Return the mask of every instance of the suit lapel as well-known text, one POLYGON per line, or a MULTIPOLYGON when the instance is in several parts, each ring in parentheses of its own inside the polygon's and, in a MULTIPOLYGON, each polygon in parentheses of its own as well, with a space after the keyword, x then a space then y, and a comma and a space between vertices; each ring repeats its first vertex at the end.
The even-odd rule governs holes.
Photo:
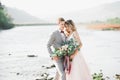
POLYGON ((59 33, 58 37, 60 37, 62 41, 64 41, 62 36, 60 32, 58 30, 58 35, 59 33))
POLYGON ((58 31, 59 36, 58 34, 59 37, 60 35, 60 37, 63 42, 65 41, 62 36, 60 32, 58 31))

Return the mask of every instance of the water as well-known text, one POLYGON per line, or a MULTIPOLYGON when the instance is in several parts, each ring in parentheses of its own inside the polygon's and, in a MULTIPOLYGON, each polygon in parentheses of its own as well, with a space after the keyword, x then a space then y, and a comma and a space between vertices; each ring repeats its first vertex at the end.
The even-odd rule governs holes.
MULTIPOLYGON (((0 34, 0 80, 35 80, 36 77, 39 76, 40 71, 42 71, 40 66, 44 64, 47 64, 51 62, 50 57, 49 59, 49 54, 47 51, 46 45, 51 33, 58 28, 56 27, 58 26, 51 26, 47 25, 49 26, 30 26, 16 27, 10 30, 1 31, 0 34), (33 54, 39 56, 37 57, 33 58, 29 58, 26 56, 30 54, 33 54), (20 75, 15 75, 18 73, 20 73, 20 75)), ((81 40, 83 44, 83 49, 82 47, 81 51, 84 56, 87 63, 91 71, 91 73, 98 72, 99 72, 100 69, 102 69, 104 74, 111 77, 111 80, 112 80, 113 75, 118 74, 120 74, 120 31, 102 31, 88 30, 83 27, 85 26, 80 26, 82 27, 78 27, 78 31, 80 35, 81 40)))

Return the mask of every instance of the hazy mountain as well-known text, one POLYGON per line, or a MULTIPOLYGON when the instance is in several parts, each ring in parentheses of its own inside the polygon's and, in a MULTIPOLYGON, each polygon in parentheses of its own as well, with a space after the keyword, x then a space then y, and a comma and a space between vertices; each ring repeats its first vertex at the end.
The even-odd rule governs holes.
POLYGON ((25 12, 25 11, 14 8, 11 8, 7 7, 7 10, 10 15, 11 15, 14 20, 15 23, 47 23, 48 21, 54 23, 56 23, 57 18, 60 17, 64 17, 66 19, 71 19, 75 21, 76 22, 87 22, 99 20, 101 21, 105 20, 109 18, 120 17, 120 1, 116 1, 118 2, 108 3, 101 5, 91 8, 83 10, 80 10, 72 12, 65 13, 58 15, 52 16, 42 19, 42 18, 40 19, 34 16, 30 15, 30 14, 25 12))
POLYGON ((16 8, 14 8, 6 7, 6 9, 9 15, 13 18, 13 22, 16 23, 23 23, 21 24, 26 23, 24 24, 31 23, 46 23, 46 21, 40 19, 34 16, 33 16, 26 12, 22 10, 20 10, 16 8))
POLYGON ((101 5, 91 8, 83 10, 76 11, 72 12, 64 13, 66 14, 56 15, 54 18, 55 19, 52 18, 50 18, 54 20, 52 21, 54 22, 58 16, 60 16, 61 18, 61 16, 65 18, 66 19, 71 19, 75 21, 76 22, 88 22, 98 20, 102 21, 108 19, 109 18, 120 17, 120 1, 116 1, 118 2, 109 3, 101 5))

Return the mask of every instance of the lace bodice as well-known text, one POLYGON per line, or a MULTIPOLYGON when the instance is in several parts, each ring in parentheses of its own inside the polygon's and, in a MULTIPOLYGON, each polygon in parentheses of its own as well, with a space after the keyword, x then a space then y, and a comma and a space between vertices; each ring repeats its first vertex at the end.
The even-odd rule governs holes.
POLYGON ((69 36, 68 36, 66 40, 68 41, 72 39, 74 39, 72 40, 76 43, 74 44, 80 45, 80 40, 79 42, 76 38, 75 40, 74 33, 74 32, 69 36))
POLYGON ((67 37, 67 41, 69 41, 71 39, 75 40, 73 34, 73 32, 71 35, 67 37))

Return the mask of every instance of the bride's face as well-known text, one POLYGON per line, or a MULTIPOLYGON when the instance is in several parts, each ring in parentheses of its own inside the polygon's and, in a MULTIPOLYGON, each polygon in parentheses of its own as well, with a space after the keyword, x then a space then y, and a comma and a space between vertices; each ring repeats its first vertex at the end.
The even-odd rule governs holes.
POLYGON ((64 27, 65 31, 70 32, 71 30, 71 28, 67 25, 65 25, 65 29, 64 27))

